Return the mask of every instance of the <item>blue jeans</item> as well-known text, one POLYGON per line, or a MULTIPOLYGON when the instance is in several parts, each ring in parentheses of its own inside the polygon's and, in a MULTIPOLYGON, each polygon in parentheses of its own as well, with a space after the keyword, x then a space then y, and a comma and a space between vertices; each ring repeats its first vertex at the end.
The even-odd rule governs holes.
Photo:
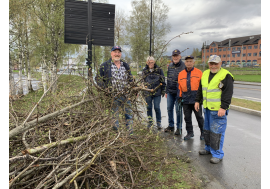
POLYGON ((177 94, 172 94, 168 93, 167 96, 167 107, 168 117, 169 127, 173 127, 174 129, 174 105, 176 110, 177 121, 176 125, 177 129, 182 129, 182 121, 183 119, 182 106, 180 111, 179 107, 178 109, 177 94))
POLYGON ((160 108, 161 96, 149 96, 145 98, 147 105, 147 114, 149 121, 148 127, 152 127, 150 126, 153 124, 152 107, 153 102, 154 104, 154 109, 156 114, 156 118, 157 126, 161 127, 161 112, 160 108))
POLYGON ((133 122, 132 118, 131 103, 131 102, 124 97, 118 97, 114 99, 113 106, 112 108, 115 119, 116 120, 115 125, 113 128, 116 130, 118 130, 119 126, 119 106, 125 112, 126 126, 127 129, 130 133, 131 134, 133 133, 132 128, 132 126, 131 126, 133 122))
POLYGON ((204 128, 205 146, 205 150, 210 151, 213 157, 221 159, 224 157, 223 146, 227 124, 227 117, 229 110, 226 110, 226 112, 224 116, 220 117, 217 115, 219 111, 212 111, 206 108, 205 110, 204 108, 204 128))

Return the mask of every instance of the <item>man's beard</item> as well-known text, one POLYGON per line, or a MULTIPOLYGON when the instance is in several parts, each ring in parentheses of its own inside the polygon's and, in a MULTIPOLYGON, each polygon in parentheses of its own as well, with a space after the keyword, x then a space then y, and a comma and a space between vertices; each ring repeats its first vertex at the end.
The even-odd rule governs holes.
POLYGON ((210 68, 211 73, 217 73, 220 69, 221 68, 217 69, 215 70, 217 71, 212 71, 210 68))
POLYGON ((114 61, 120 61, 120 57, 116 57, 115 56, 114 61))

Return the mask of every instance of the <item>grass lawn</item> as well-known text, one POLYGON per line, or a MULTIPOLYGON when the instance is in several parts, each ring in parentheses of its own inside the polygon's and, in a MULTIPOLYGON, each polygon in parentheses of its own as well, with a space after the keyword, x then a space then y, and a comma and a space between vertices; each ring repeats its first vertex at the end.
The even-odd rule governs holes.
POLYGON ((261 102, 258 102, 247 100, 235 98, 232 98, 232 100, 231 104, 233 105, 242 107, 255 110, 260 111, 261 111, 261 102))
POLYGON ((239 81, 254 82, 261 82, 261 75, 234 75, 235 81, 239 81))

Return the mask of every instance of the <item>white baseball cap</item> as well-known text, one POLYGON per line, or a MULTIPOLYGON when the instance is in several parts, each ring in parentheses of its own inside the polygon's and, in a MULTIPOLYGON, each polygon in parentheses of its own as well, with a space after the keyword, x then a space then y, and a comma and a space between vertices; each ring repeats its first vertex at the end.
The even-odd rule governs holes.
POLYGON ((220 57, 217 55, 213 55, 209 57, 208 63, 212 62, 216 63, 220 63, 221 61, 220 57))

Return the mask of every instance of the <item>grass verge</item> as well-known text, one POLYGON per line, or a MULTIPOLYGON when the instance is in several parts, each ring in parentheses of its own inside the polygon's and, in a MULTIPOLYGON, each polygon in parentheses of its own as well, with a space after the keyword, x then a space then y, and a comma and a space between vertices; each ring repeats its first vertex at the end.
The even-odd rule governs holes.
POLYGON ((258 102, 247 100, 235 98, 232 98, 231 104, 233 105, 242 107, 255 110, 260 111, 261 111, 261 102, 258 102))
POLYGON ((261 80, 261 75, 234 75, 235 81, 239 81, 254 82, 259 82, 260 84, 261 80))

